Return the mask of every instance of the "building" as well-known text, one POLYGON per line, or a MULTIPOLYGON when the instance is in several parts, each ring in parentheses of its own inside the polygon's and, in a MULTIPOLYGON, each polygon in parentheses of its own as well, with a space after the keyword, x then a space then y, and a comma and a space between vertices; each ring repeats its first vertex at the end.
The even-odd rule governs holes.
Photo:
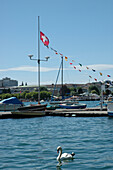
POLYGON ((7 87, 18 86, 18 81, 16 80, 11 80, 10 78, 6 77, 7 78, 2 78, 4 79, 0 80, 0 87, 7 87))
POLYGON ((38 87, 36 86, 13 86, 15 87, 10 87, 11 94, 12 93, 17 93, 30 92, 34 92, 32 91, 38 92, 38 87))

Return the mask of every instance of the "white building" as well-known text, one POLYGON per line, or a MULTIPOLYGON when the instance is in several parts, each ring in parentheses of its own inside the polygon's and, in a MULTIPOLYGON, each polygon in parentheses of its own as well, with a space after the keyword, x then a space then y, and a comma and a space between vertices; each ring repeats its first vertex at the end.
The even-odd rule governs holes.
POLYGON ((10 78, 6 77, 7 78, 2 78, 4 79, 0 80, 0 87, 5 87, 18 86, 18 81, 16 80, 11 80, 10 78))

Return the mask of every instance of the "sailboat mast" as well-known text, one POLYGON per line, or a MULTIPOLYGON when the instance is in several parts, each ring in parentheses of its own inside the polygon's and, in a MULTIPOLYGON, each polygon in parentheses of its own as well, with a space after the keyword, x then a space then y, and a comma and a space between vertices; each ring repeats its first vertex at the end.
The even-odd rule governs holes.
POLYGON ((40 17, 38 15, 38 104, 40 104, 40 17))
POLYGON ((61 78, 62 90, 62 100, 63 98, 63 56, 61 56, 62 64, 62 69, 61 78))

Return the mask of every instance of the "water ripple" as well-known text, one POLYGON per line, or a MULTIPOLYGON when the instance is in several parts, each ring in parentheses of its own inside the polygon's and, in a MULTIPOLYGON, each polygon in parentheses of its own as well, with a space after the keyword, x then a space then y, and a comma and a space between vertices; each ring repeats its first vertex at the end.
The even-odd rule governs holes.
POLYGON ((1 131, 0 136, 0 169, 14 169, 31 170, 29 169, 47 170, 58 169, 65 170, 74 169, 81 170, 88 169, 86 170, 98 169, 102 169, 106 170, 113 169, 113 156, 112 158, 113 152, 113 120, 106 117, 94 118, 84 118, 54 117, 41 117, 43 118, 23 119, 8 119, 0 120, 0 127, 1 131), (60 144, 63 148, 63 152, 75 152, 75 159, 71 162, 62 162, 62 167, 57 167, 58 162, 56 161, 57 153, 56 149, 60 144))

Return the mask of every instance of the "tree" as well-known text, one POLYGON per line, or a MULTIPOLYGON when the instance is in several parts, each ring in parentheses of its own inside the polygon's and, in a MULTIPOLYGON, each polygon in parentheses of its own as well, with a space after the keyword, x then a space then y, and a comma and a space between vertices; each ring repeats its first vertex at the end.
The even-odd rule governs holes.
POLYGON ((81 87, 78 87, 78 94, 84 93, 83 92, 83 91, 81 87))
POLYGON ((111 91, 108 89, 107 88, 105 92, 107 96, 108 95, 111 94, 111 91))
POLYGON ((26 99, 31 99, 31 94, 30 93, 26 93, 25 98, 26 99))
POLYGON ((75 96, 76 94, 76 92, 75 91, 71 91, 70 94, 70 96, 75 96))
POLYGON ((32 92, 31 94, 32 100, 38 100, 38 92, 32 92))
POLYGON ((63 89, 61 86, 60 91, 60 95, 63 95, 64 96, 69 94, 70 93, 70 89, 66 87, 68 86, 64 85, 63 84, 63 89))
POLYGON ((92 90, 91 93, 93 94, 97 94, 97 91, 96 90, 92 90))
POLYGON ((21 86, 24 86, 23 80, 21 86))
POLYGON ((71 87, 73 88, 70 88, 70 93, 72 91, 77 92, 77 89, 75 87, 71 87))
POLYGON ((46 87, 42 86, 41 88, 40 86, 40 91, 48 91, 46 87))
POLYGON ((92 90, 95 90, 96 91, 96 95, 97 93, 99 96, 100 92, 99 90, 96 86, 92 85, 90 86, 89 87, 89 92, 91 93, 92 90))

